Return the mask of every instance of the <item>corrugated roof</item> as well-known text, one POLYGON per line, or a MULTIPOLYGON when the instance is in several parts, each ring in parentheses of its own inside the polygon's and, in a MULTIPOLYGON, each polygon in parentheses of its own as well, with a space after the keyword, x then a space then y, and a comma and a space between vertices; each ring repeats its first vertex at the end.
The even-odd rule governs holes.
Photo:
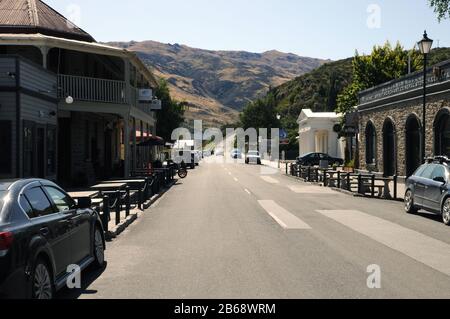
POLYGON ((92 36, 75 25, 59 13, 43 2, 39 0, 0 0, 0 33, 7 33, 30 34, 39 33, 47 35, 77 40, 89 42, 95 42, 92 36))

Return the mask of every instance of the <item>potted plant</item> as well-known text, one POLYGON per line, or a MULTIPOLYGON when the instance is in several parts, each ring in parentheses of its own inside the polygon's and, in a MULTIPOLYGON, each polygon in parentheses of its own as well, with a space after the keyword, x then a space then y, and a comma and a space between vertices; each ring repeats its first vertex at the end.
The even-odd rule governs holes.
POLYGON ((352 173, 354 172, 355 164, 355 160, 350 160, 352 161, 348 161, 345 165, 343 170, 345 171, 343 172, 348 172, 352 173))

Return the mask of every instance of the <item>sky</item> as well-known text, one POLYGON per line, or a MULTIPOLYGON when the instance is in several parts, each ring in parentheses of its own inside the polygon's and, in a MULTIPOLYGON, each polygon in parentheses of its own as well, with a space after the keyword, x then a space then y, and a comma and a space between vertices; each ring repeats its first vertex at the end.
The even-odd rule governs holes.
POLYGON ((192 47, 213 50, 241 50, 260 53, 265 51, 274 50, 312 57, 336 60, 353 56, 356 49, 361 53, 370 53, 373 46, 383 44, 388 40, 393 43, 399 41, 407 49, 412 48, 416 42, 422 38, 423 31, 427 29, 429 37, 435 40, 435 47, 450 47, 450 19, 439 23, 434 12, 428 5, 428 0, 277 0, 130 0, 126 1, 110 0, 43 0, 48 4, 73 21, 99 41, 131 41, 153 40, 158 42, 184 44, 192 47))

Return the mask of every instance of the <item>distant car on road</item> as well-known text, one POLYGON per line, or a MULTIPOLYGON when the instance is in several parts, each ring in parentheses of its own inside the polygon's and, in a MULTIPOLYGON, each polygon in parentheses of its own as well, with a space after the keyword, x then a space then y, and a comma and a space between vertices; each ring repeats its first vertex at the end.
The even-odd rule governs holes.
POLYGON ((65 286, 68 276, 67 269, 68 265, 78 265, 82 270, 92 263, 101 268, 104 264, 105 239, 101 221, 97 212, 90 208, 90 200, 80 200, 79 204, 54 183, 45 180, 35 179, 0 181, 0 296, 5 298, 52 299, 56 291, 65 286))
POLYGON ((450 225, 450 187, 449 183, 450 177, 449 159, 442 157, 436 157, 436 158, 423 165, 410 177, 406 180, 405 209, 407 213, 415 213, 419 210, 422 209, 441 215, 445 225, 450 225))
POLYGON ((213 153, 209 150, 204 150, 202 156, 203 154, 203 158, 206 158, 211 156, 212 154, 213 153))
POLYGON ((261 165, 261 157, 259 152, 257 151, 249 151, 246 156, 246 164, 254 164, 261 165))
POLYGON ((335 158, 328 155, 329 154, 321 153, 309 153, 301 157, 297 158, 297 164, 305 166, 319 166, 321 161, 328 161, 329 166, 330 165, 338 165, 340 166, 344 164, 344 160, 339 158, 335 158))
POLYGON ((217 157, 224 156, 224 152, 223 149, 219 149, 215 151, 215 154, 217 157))
POLYGON ((242 159, 242 152, 238 149, 234 149, 231 153, 231 158, 234 159, 242 159))

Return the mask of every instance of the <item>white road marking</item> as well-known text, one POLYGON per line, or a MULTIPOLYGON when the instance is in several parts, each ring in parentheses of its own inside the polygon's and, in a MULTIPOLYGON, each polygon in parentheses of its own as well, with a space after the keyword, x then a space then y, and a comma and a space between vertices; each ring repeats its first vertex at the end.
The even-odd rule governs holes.
POLYGON ((232 173, 230 172, 229 171, 228 175, 232 176, 232 173))
POLYGON ((298 194, 340 194, 328 188, 321 187, 317 186, 302 186, 292 185, 287 187, 292 191, 298 194))
POLYGON ((286 210, 282 207, 278 205, 275 201, 269 200, 261 200, 257 202, 261 205, 261 206, 282 228, 292 230, 308 230, 312 228, 309 225, 305 223, 297 217, 286 210))
POLYGON ((345 210, 335 210, 328 211, 320 210, 319 213, 332 219, 378 242, 436 270, 450 276, 450 245, 420 233, 380 218, 357 211, 345 210))
POLYGON ((261 176, 261 180, 262 179, 268 183, 273 184, 279 184, 279 181, 269 176, 261 176))
POLYGON ((236 178, 234 178, 234 181, 236 182, 240 181, 236 178))
POLYGON ((251 193, 248 189, 244 189, 244 190, 247 194, 251 195, 251 193))

